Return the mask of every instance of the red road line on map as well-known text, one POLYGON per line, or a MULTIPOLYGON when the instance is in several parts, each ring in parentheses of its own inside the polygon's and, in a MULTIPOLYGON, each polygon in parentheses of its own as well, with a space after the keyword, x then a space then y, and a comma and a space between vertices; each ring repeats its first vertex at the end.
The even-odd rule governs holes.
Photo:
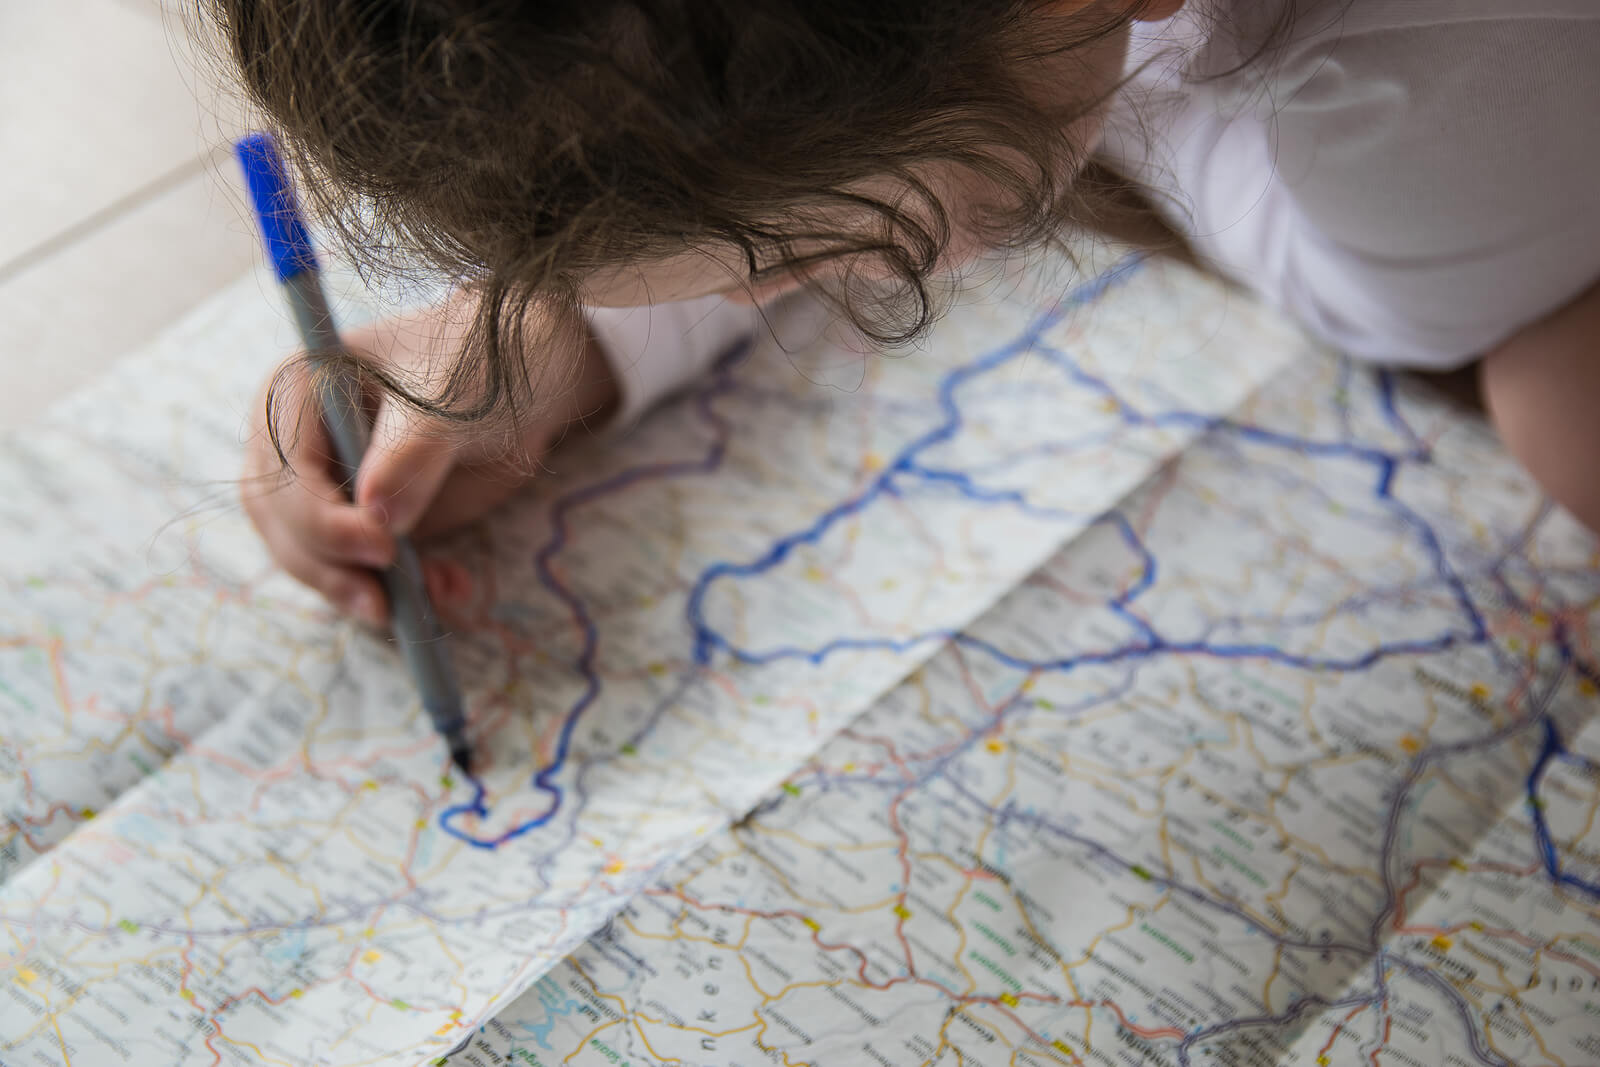
MULTIPOLYGON (((41 826, 53 821, 56 814, 65 814, 70 817, 79 816, 80 808, 74 808, 63 802, 59 801, 53 803, 47 807, 41 816, 27 815, 22 815, 22 821, 35 825, 41 826)), ((20 823, 13 822, 19 833, 25 833, 20 823)))
MULTIPOLYGON (((344 757, 318 758, 317 763, 318 767, 333 766, 345 766, 357 769, 365 769, 372 764, 391 757, 408 756, 428 750, 438 742, 430 729, 425 735, 407 745, 389 748, 377 749, 371 755, 360 758, 344 757)), ((298 773, 298 768, 289 768, 280 773, 289 774, 298 773)))
POLYGON ((55 638, 49 643, 47 655, 56 687, 60 705, 64 712, 70 712, 72 708, 70 690, 67 684, 64 671, 61 662, 62 642, 60 638, 55 638))
MULTIPOLYGON (((409 888, 414 892, 418 887, 411 869, 416 857, 416 853, 423 827, 417 826, 414 822, 410 832, 408 846, 400 869, 409 888)), ((413 785, 413 791, 421 795, 421 790, 413 785)), ((432 825, 428 820, 421 820, 427 825, 432 825)))
MULTIPOLYGON (((1567 952, 1560 948, 1559 940, 1549 941, 1539 941, 1513 930, 1487 926, 1479 928, 1472 928, 1470 932, 1513 941, 1537 950, 1542 953, 1556 957, 1588 972, 1596 978, 1600 980, 1600 967, 1579 956, 1567 952)), ((1467 924, 1459 924, 1449 927, 1441 928, 1441 932, 1447 934, 1459 934, 1463 929, 1467 928, 1467 924)))
MULTIPOLYGON (((296 776, 303 770, 298 761, 285 761, 272 767, 256 768, 241 763, 213 749, 186 743, 185 747, 192 751, 206 756, 255 781, 259 787, 296 776)), ((429 749, 437 742, 431 734, 403 746, 378 749, 360 758, 346 757, 330 757, 317 760, 319 767, 343 767, 360 770, 388 758, 410 756, 429 749)), ((359 787, 346 785, 347 790, 352 792, 359 787)), ((260 801, 252 800, 252 807, 260 801)))
POLYGON ((80 713, 89 715, 93 717, 125 727, 130 724, 130 718, 125 712, 104 709, 100 703, 97 694, 90 694, 83 702, 79 709, 80 713))
POLYGON ((888 503, 891 508, 900 512, 907 526, 915 537, 925 545, 932 555, 933 562, 929 572, 942 572, 947 564, 943 549, 939 542, 928 533, 926 524, 918 520, 915 511, 901 496, 891 496, 888 503))
MULTIPOLYGON (((855 739, 864 743, 882 747, 888 754, 889 760, 898 770, 902 779, 907 782, 912 782, 915 778, 905 761, 899 754, 893 741, 887 738, 874 735, 867 735, 852 731, 851 736, 855 739)), ((882 763, 875 766, 881 767, 882 763)))
POLYGON ((179 742, 184 749, 190 748, 194 740, 186 733, 178 729, 174 720, 175 709, 169 704, 161 706, 154 714, 156 718, 161 721, 169 737, 179 742))
POLYGON ((972 674, 967 656, 957 645, 951 644, 951 648, 962 680, 965 684, 974 703, 992 716, 996 706, 989 703, 972 674))
POLYGON ((1324 1058, 1338 1038, 1344 1031, 1346 1025, 1369 1006, 1363 1003, 1352 1009, 1342 1021, 1335 1027, 1328 1040, 1316 1055, 1318 1059, 1324 1058))
MULTIPOLYGON (((1394 917, 1391 921, 1391 927, 1398 932, 1409 933, 1448 934, 1460 929, 1459 925, 1452 927, 1422 926, 1406 926, 1404 922, 1407 912, 1405 900, 1408 893, 1420 885, 1422 868, 1431 866, 1444 867, 1453 867, 1452 861, 1435 858, 1425 858, 1412 864, 1412 878, 1396 893, 1394 917)), ((1528 876, 1541 869, 1543 863, 1536 861, 1532 864, 1519 867, 1508 864, 1485 862, 1467 864, 1460 868, 1470 872, 1491 871, 1528 876)))
POLYGON ((1569 640, 1579 647, 1592 664, 1597 658, 1596 650, 1593 644, 1593 631, 1588 624, 1588 618, 1593 609, 1587 610, 1573 608, 1565 611, 1551 613, 1553 618, 1558 619, 1569 640))
POLYGON ((841 951, 856 955, 861 961, 857 972, 864 986, 877 990, 882 990, 908 980, 922 984, 923 980, 910 975, 891 979, 881 985, 874 983, 865 976, 865 968, 870 962, 861 949, 847 943, 831 944, 822 941, 819 929, 812 926, 808 917, 793 909, 780 909, 773 911, 766 911, 728 904, 711 904, 691 897, 680 889, 651 889, 644 891, 651 895, 675 896, 689 906, 702 910, 712 910, 765 919, 792 918, 806 926, 811 932, 811 939, 818 947, 830 952, 841 951))
POLYGON ((1387 1045, 1390 1035, 1392 1023, 1392 1018, 1386 1014, 1385 1018, 1382 1038, 1379 1044, 1369 1055, 1369 1062, 1372 1067, 1379 1067, 1377 1060, 1377 1056, 1387 1045))
POLYGON ((291 998, 287 995, 274 999, 259 987, 252 985, 226 998, 214 1010, 213 1015, 220 1014, 250 996, 255 996, 271 1005, 277 1006, 282 1004, 291 998))
POLYGON ((1132 1023, 1126 1016, 1120 1006, 1114 1001, 1108 999, 1098 1002, 1102 1005, 1108 1007, 1117 1015, 1120 1025, 1140 1036, 1149 1039, 1167 1038, 1181 1041, 1187 1036, 1186 1032, 1174 1027, 1164 1027, 1157 1029, 1141 1027, 1132 1023))
POLYGON ((730 675, 722 671, 707 669, 705 673, 706 678, 714 685, 723 691, 724 695, 739 703, 743 695, 739 688, 734 682, 730 675))
POLYGON ((1530 688, 1537 677, 1537 666, 1533 660, 1529 658, 1527 667, 1515 686, 1508 695, 1506 703, 1507 713, 1514 712, 1520 700, 1524 702, 1530 688))
POLYGON ((829 578, 825 580, 827 586, 850 603, 860 624, 870 629, 876 626, 877 622, 868 611, 861 595, 858 590, 836 582, 829 578))
MULTIPOLYGON (((1421 878, 1414 875, 1411 881, 1396 895, 1396 915, 1391 926, 1397 933, 1436 936, 1458 935, 1464 930, 1483 935, 1512 941, 1561 958, 1600 979, 1600 967, 1584 958, 1563 951, 1555 941, 1541 941, 1512 929, 1484 926, 1473 927, 1468 923, 1460 923, 1444 926, 1420 925, 1402 925, 1405 895, 1419 884, 1421 878)), ((1542 863, 1520 868, 1505 864, 1476 863, 1465 866, 1468 871, 1491 870, 1525 876, 1529 876, 1542 868, 1542 863)), ((1413 869, 1424 865, 1447 866, 1449 861, 1432 859, 1419 861, 1413 869)))

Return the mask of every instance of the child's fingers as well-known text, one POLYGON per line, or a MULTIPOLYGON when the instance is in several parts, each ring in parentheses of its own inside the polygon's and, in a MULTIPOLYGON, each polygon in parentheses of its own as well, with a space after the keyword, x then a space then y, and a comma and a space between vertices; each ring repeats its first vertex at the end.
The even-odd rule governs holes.
POLYGON ((276 559, 286 572, 320 594, 339 611, 376 628, 385 629, 388 625, 388 607, 386 595, 375 573, 367 568, 334 563, 315 555, 293 538, 274 539, 269 533, 267 538, 276 559))
POLYGON ((381 585, 369 568, 386 565, 393 557, 394 541, 371 513, 350 505, 330 461, 327 434, 317 418, 301 418, 287 426, 282 440, 290 466, 287 470, 261 425, 248 444, 240 492, 242 505, 280 567, 327 598, 337 609, 382 627, 388 609, 381 585))
POLYGON ((380 516, 369 509, 343 503, 334 503, 322 498, 313 498, 302 508, 298 526, 303 539, 313 554, 331 562, 362 565, 373 568, 385 568, 393 562, 395 553, 395 539, 383 526, 380 516))
POLYGON ((268 441, 258 437, 247 451, 245 481, 241 488, 244 506, 252 519, 265 535, 269 526, 302 543, 312 555, 331 561, 382 567, 393 561, 394 538, 385 530, 378 514, 349 504, 342 481, 335 473, 328 455, 327 432, 320 422, 307 422, 287 444, 289 465, 288 471, 268 441))
POLYGON ((397 535, 407 534, 416 525, 443 484, 454 463, 455 446, 429 420, 404 405, 386 401, 379 408, 368 449, 356 480, 356 500, 360 505, 371 508, 384 518, 387 529, 397 535))
POLYGON ((342 611, 381 627, 388 608, 382 589, 371 568, 382 553, 392 558, 393 542, 383 530, 371 535, 364 527, 375 525, 354 506, 329 501, 326 495, 340 491, 324 476, 328 483, 315 489, 299 478, 263 488, 263 479, 247 479, 242 502, 276 563, 290 575, 313 588, 342 611))

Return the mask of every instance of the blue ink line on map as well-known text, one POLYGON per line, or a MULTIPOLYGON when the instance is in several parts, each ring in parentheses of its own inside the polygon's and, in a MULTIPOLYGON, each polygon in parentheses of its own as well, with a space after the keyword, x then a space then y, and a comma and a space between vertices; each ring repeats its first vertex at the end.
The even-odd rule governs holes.
MULTIPOLYGON (((593 663, 599 636, 585 605, 554 574, 549 564, 566 545, 566 515, 574 508, 651 478, 711 473, 720 466, 731 430, 712 408, 711 401, 731 389, 732 356, 721 363, 715 384, 697 397, 701 414, 715 426, 718 435, 709 453, 701 460, 632 468, 608 480, 557 499, 550 512, 555 534, 535 558, 541 582, 567 606, 584 637, 576 665, 586 687, 564 718, 553 759, 533 776, 533 788, 550 796, 548 810, 493 837, 478 837, 452 824, 465 816, 487 817, 486 790, 481 781, 471 777, 473 796, 467 803, 450 806, 440 813, 439 824, 445 832, 476 847, 492 849, 549 823, 560 809, 563 793, 554 780, 565 767, 570 754, 571 738, 583 713, 593 702, 602 687, 593 663)), ((892 478, 908 471, 916 454, 953 437, 962 425, 962 414, 954 399, 955 388, 1030 349, 1040 334, 1072 309, 1092 300, 1133 273, 1143 260, 1135 255, 1068 294, 1017 340, 950 373, 941 384, 940 405, 946 421, 905 448, 898 460, 875 479, 866 492, 829 510, 810 528, 782 539, 753 565, 714 564, 701 574, 690 594, 688 612, 696 634, 695 661, 703 666, 710 659, 710 631, 697 620, 706 589, 720 577, 760 573, 784 559, 797 544, 817 541, 838 521, 861 510, 880 496, 899 495, 892 478)), ((930 634, 893 645, 904 650, 939 636, 930 634)))
MULTIPOLYGON (((931 641, 952 641, 1022 670, 1068 670, 1087 664, 1142 660, 1158 654, 1194 654, 1230 658, 1263 658, 1302 669, 1356 671, 1389 656, 1434 653, 1460 644, 1485 642, 1488 631, 1428 522, 1394 497, 1394 481, 1401 462, 1428 460, 1425 449, 1397 410, 1391 378, 1381 377, 1379 403, 1391 424, 1417 447, 1400 456, 1351 443, 1305 439, 1215 416, 1179 411, 1146 416, 1115 394, 1111 387, 1056 350, 1040 345, 1039 336, 1070 310, 1098 296, 1136 270, 1139 261, 1133 258, 1066 296, 1018 339, 950 372, 940 383, 938 401, 944 420, 910 444, 859 494, 840 502, 803 530, 783 536, 751 563, 717 562, 704 569, 690 590, 685 612, 693 635, 693 661, 704 667, 720 648, 743 662, 758 664, 796 658, 815 663, 846 649, 904 651, 931 641), (1390 643, 1344 659, 1298 656, 1263 643, 1166 642, 1130 606, 1156 580, 1157 562, 1124 516, 1113 512, 1104 517, 1142 561, 1138 580, 1108 603, 1111 609, 1141 633, 1142 644, 1056 660, 1036 661, 1010 655, 971 635, 939 630, 903 638, 839 638, 814 649, 784 647, 761 653, 738 648, 706 623, 705 600, 715 582, 763 575, 780 564, 799 546, 818 544, 834 526, 882 497, 901 495, 901 479, 948 487, 974 501, 1014 506, 1044 518, 1061 518, 1069 513, 1031 506, 1022 492, 982 488, 969 474, 931 467, 918 461, 921 454, 956 437, 965 423, 956 395, 961 386, 1025 353, 1040 354, 1063 369, 1072 380, 1109 398, 1125 424, 1226 432, 1242 440, 1311 456, 1349 459, 1375 467, 1374 496, 1416 533, 1433 562, 1435 574, 1450 587, 1473 629, 1469 635, 1447 633, 1432 639, 1390 643)), ((451 825, 452 820, 469 814, 487 816, 483 786, 475 779, 473 800, 441 812, 440 826, 455 837, 491 849, 548 823, 561 807, 563 792, 554 780, 565 767, 578 721, 602 687, 594 663, 599 636, 584 604, 554 573, 551 561, 567 545, 566 517, 572 509, 647 479, 714 472, 722 461, 730 428, 712 409, 711 400, 732 388, 726 363, 713 386, 699 396, 700 411, 718 431, 714 444, 703 459, 635 468, 558 500, 552 508, 553 536, 535 558, 541 582, 567 606, 584 637, 576 666, 586 685, 564 718, 552 762, 534 775, 533 787, 551 797, 548 810, 492 838, 477 838, 451 825)))
POLYGON ((475 776, 471 779, 473 794, 471 801, 446 808, 438 817, 441 828, 456 838, 481 848, 494 848, 547 824, 561 807, 562 789, 554 780, 567 764, 572 736, 584 711, 591 705, 602 687, 594 663, 599 634, 584 602, 565 585, 552 569, 553 558, 567 545, 567 515, 576 508, 627 489, 643 480, 714 473, 723 461, 732 428, 714 411, 713 402, 728 390, 732 365, 744 354, 740 350, 729 354, 721 363, 712 385, 697 396, 698 413, 713 428, 713 439, 704 456, 696 459, 630 468, 606 480, 559 498, 551 507, 552 537, 534 558, 541 583, 567 606, 584 639, 575 666, 585 683, 583 692, 564 716, 552 761, 534 774, 532 788, 551 797, 548 810, 490 838, 479 837, 453 826, 453 821, 470 814, 482 818, 488 815, 485 786, 475 776))
MULTIPOLYGON (((1417 536, 1437 578, 1448 588, 1471 629, 1468 634, 1448 633, 1429 641, 1397 642, 1348 659, 1297 657, 1267 645, 1163 642, 1126 609, 1136 592, 1111 605, 1115 611, 1147 634, 1147 645, 1103 653, 1100 662, 1161 652, 1201 654, 1232 658, 1264 658, 1306 669, 1359 670, 1392 655, 1437 653, 1461 644, 1485 643, 1489 631, 1463 582, 1451 567, 1432 527, 1394 495, 1394 481, 1401 462, 1426 462, 1429 454, 1419 446, 1399 455, 1343 441, 1327 441, 1302 438, 1221 417, 1181 411, 1146 415, 1117 395, 1103 380, 1081 368, 1063 353, 1037 342, 1043 325, 1024 338, 979 362, 992 366, 1025 350, 1056 363, 1074 382, 1101 394, 1114 404, 1126 425, 1179 426, 1203 432, 1223 433, 1248 442, 1319 458, 1341 458, 1371 465, 1375 470, 1373 497, 1417 536)), ((696 658, 704 664, 717 646, 746 663, 765 664, 784 659, 802 659, 815 664, 838 652, 873 650, 902 651, 927 641, 963 640, 963 636, 949 631, 935 631, 900 639, 872 638, 838 639, 813 649, 783 647, 761 652, 738 648, 704 624, 703 602, 707 586, 719 577, 750 577, 774 568, 797 544, 815 544, 839 518, 858 509, 897 474, 909 473, 941 478, 979 501, 1027 505, 1021 493, 978 489, 966 475, 921 467, 914 459, 916 453, 951 436, 959 429, 959 413, 952 400, 958 371, 947 380, 940 396, 948 418, 945 424, 908 448, 862 497, 831 513, 802 533, 787 538, 758 560, 739 566, 720 564, 705 572, 690 598, 690 619, 696 633, 696 658)), ((1392 380, 1384 375, 1380 382, 1380 404, 1388 420, 1410 441, 1418 440, 1397 409, 1392 380)), ((1082 659, 1054 662, 1054 669, 1070 669, 1082 659)), ((1022 667, 1029 662, 996 654, 1003 662, 1022 667)), ((1146 555, 1152 580, 1154 561, 1146 555)), ((1049 663, 1038 663, 1038 669, 1052 669, 1049 663)))
MULTIPOLYGON (((686 612, 694 637, 694 661, 704 666, 719 647, 745 662, 760 662, 735 647, 706 623, 704 608, 709 589, 720 580, 751 577, 765 573, 783 562, 796 547, 818 544, 836 524, 868 507, 880 497, 898 494, 897 480, 908 477, 942 481, 959 490, 976 489, 962 474, 924 469, 917 464, 919 455, 956 437, 965 422, 955 396, 961 386, 1024 354, 1036 351, 1039 337, 1071 310, 1093 300, 1134 272, 1141 261, 1131 256, 1099 277, 1070 292, 1047 313, 1039 317, 1021 337, 949 373, 940 384, 937 400, 944 417, 942 423, 907 445, 862 492, 827 510, 810 526, 779 539, 762 555, 749 563, 718 562, 705 569, 690 590, 686 612)), ((865 641, 840 641, 830 647, 835 651, 853 647, 902 649, 949 635, 929 634, 899 642, 865 641)), ((984 491, 981 502, 1021 502, 1021 494, 984 491)), ((805 656, 817 663, 828 653, 805 656)))
POLYGON ((1117 530, 1122 540, 1141 559, 1141 573, 1135 583, 1107 603, 1112 611, 1139 631, 1147 646, 1154 646, 1160 643, 1160 638, 1146 621, 1131 610, 1130 603, 1152 586, 1157 577, 1157 561, 1125 515, 1119 512, 1108 513, 1107 519, 1117 530))
POLYGON ((1011 505, 1027 514, 1042 518, 1056 520, 1082 517, 1077 513, 1061 509, 1038 507, 1029 503, 1025 494, 1019 490, 988 489, 978 485, 968 473, 937 468, 932 468, 908 462, 901 467, 902 472, 930 483, 948 485, 963 497, 982 503, 998 503, 1011 505))
MULTIPOLYGON (((1191 651, 1234 656, 1264 656, 1307 669, 1360 669, 1387 655, 1434 652, 1462 643, 1486 642, 1488 631, 1458 576, 1451 570, 1432 526, 1394 496, 1396 476, 1402 462, 1427 462, 1421 447, 1409 455, 1395 456, 1353 446, 1298 441, 1265 431, 1233 425, 1226 428, 1258 441, 1297 448, 1302 454, 1345 456, 1374 464, 1373 497, 1388 505, 1419 537, 1432 559, 1436 575, 1454 590, 1473 626, 1471 635, 1448 634, 1430 641, 1392 643, 1357 658, 1340 660, 1296 657, 1274 646, 1164 643, 1151 634, 1145 647, 1126 648, 1054 663, 1063 669, 1093 661, 1137 660, 1160 651, 1191 651)), ((1189 1065, 1191 1047, 1245 1027, 1287 1024, 1311 1006, 1336 1010, 1379 1003, 1388 995, 1382 970, 1390 963, 1439 988, 1466 1025, 1472 1054, 1485 1064, 1505 1063, 1482 1043, 1472 1024, 1468 1005, 1434 975, 1422 973, 1413 963, 1380 952, 1372 964, 1376 978, 1373 992, 1336 1000, 1312 997, 1296 1001, 1285 1014, 1233 1020, 1193 1031, 1179 1044, 1179 1062, 1189 1065)), ((1553 720, 1543 716, 1523 721, 1473 741, 1436 748, 1420 757, 1406 785, 1399 789, 1385 840, 1385 855, 1392 847, 1394 825, 1407 789, 1428 760, 1498 742, 1535 722, 1544 724, 1544 745, 1527 787, 1542 856, 1551 878, 1567 886, 1600 894, 1600 887, 1562 871, 1537 797, 1538 780, 1553 760, 1578 760, 1561 745, 1553 720)), ((1124 516, 1112 514, 1119 533, 1144 564, 1138 581, 1107 603, 1128 618, 1127 606, 1155 582, 1157 562, 1124 516)), ((1414 444, 1419 441, 1397 412, 1391 379, 1380 381, 1380 402, 1392 423, 1414 444)), ((985 647, 997 660, 1033 670, 1041 665, 985 647)), ((1126 863, 1096 844, 1066 832, 1116 863, 1126 863)), ((970 647, 983 643, 963 635, 941 635, 970 647)), ((1168 881, 1168 888, 1196 895, 1195 891, 1168 881)), ((1322 944, 1317 949, 1344 951, 1351 947, 1322 944)), ((1044 821, 1035 813, 1027 813, 1028 822, 1044 821)), ((1569 657, 1562 634, 1556 637, 1569 657)), ((931 773, 943 773, 942 764, 931 773)))
POLYGON ((1540 753, 1526 781, 1526 802, 1534 827, 1536 843, 1546 872, 1555 883, 1600 898, 1600 881, 1586 880, 1565 872, 1562 868, 1538 792, 1541 779, 1551 763, 1556 761, 1573 762, 1592 771, 1597 769, 1593 762, 1570 752, 1562 742, 1553 719, 1547 714, 1543 720, 1543 739, 1540 753))

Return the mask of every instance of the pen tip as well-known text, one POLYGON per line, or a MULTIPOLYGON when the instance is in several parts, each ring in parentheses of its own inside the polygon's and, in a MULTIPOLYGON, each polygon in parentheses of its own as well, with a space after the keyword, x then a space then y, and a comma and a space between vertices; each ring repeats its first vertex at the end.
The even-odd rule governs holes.
POLYGON ((452 762, 462 773, 467 775, 471 775, 472 751, 470 745, 464 736, 457 735, 449 738, 450 755, 452 762))

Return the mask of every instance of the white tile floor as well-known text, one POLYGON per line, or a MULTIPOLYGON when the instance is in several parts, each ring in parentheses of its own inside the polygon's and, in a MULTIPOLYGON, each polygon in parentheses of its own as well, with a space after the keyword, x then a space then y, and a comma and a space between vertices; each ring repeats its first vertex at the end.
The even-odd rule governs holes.
POLYGON ((63 4, 0 0, 0 431, 15 429, 52 399, 83 383, 250 267, 257 254, 227 145, 240 126, 238 107, 197 63, 172 0, 72 0, 63 4))

